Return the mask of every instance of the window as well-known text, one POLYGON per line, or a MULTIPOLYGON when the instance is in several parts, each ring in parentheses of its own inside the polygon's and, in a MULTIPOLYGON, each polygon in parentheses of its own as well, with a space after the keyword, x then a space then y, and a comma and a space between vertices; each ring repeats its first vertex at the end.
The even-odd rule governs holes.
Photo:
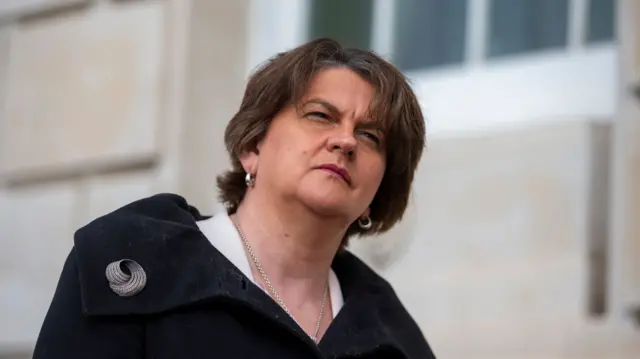
POLYGON ((586 42, 590 43, 606 41, 610 41, 614 39, 615 26, 616 2, 615 0, 588 0, 588 19, 586 33, 586 42))
POLYGON ((310 36, 312 39, 322 37, 329 37, 341 42, 344 46, 371 49, 372 26, 374 1, 368 0, 312 0, 311 4, 310 23, 310 36))
POLYGON ((570 29, 581 31, 577 44, 571 41, 571 45, 581 46, 596 43, 612 41, 615 35, 616 0, 507 0, 485 0, 479 3, 468 0, 393 0, 385 1, 363 0, 310 0, 309 21, 310 38, 327 36, 334 38, 347 46, 375 50, 390 55, 393 62, 403 71, 430 70, 449 65, 463 65, 467 62, 482 63, 515 55, 535 53, 539 51, 551 50, 570 51, 570 29), (583 7, 570 4, 585 4, 584 16, 571 16, 573 11, 583 7))
POLYGON ((569 0, 490 0, 489 19, 489 38, 488 57, 498 57, 532 51, 566 47, 568 40, 569 0))
POLYGON ((395 28, 393 32, 394 56, 394 61, 402 70, 411 70, 464 62, 465 57, 467 13, 468 0, 404 0, 396 2, 395 14, 394 18, 395 28))

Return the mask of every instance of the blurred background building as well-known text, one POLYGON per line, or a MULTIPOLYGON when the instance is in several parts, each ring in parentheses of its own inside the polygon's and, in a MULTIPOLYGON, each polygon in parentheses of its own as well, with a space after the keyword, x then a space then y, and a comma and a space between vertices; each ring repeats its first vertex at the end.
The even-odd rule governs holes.
POLYGON ((28 358, 77 227, 130 201, 159 192, 178 192, 206 212, 222 210, 216 203, 215 175, 229 166, 222 142, 224 127, 238 106, 249 71, 272 55, 319 36, 330 36, 352 45, 375 50, 401 68, 411 80, 428 118, 428 149, 417 174, 413 201, 404 221, 388 235, 354 243, 352 249, 392 282, 401 298, 419 323, 439 358, 639 359, 640 347, 640 0, 64 0, 0 0, 0 358, 28 358))

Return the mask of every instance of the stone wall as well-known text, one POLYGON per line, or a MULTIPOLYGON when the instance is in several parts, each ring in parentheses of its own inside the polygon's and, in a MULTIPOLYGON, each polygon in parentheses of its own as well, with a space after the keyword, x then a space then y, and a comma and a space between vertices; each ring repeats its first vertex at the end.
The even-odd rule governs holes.
POLYGON ((614 133, 614 162, 613 167, 614 189, 611 213, 614 224, 612 234, 612 255, 616 260, 612 269, 612 292, 615 307, 620 316, 626 317, 635 312, 636 322, 640 328, 640 2, 633 0, 621 0, 619 7, 619 20, 618 29, 621 55, 620 74, 620 110, 614 133))
POLYGON ((245 80, 246 24, 248 1, 170 0, 135 1, 87 0, 11 1, 0 3, 0 319, 0 355, 28 355, 33 345, 76 229, 96 217, 135 199, 166 191, 181 193, 206 211, 214 210, 211 199, 215 194, 213 178, 228 162, 222 151, 222 132, 227 121, 238 106, 245 80))
POLYGON ((418 321, 437 352, 442 358, 636 358, 640 351, 639 331, 611 311, 607 289, 608 215, 610 124, 584 119, 540 125, 465 138, 432 139, 416 180, 415 194, 408 221, 383 238, 355 243, 358 250, 392 282, 400 296, 418 321), (385 240, 395 244, 394 254, 388 257, 385 240))

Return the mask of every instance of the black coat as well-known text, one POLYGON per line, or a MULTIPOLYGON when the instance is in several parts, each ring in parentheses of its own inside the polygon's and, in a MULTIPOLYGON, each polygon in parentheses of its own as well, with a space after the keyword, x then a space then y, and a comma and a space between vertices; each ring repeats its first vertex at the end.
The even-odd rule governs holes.
POLYGON ((37 341, 33 358, 97 359, 104 358, 267 358, 435 358, 418 327, 400 302, 390 285, 349 252, 341 251, 331 265, 340 281, 345 303, 317 346, 278 305, 210 244, 209 240, 199 231, 195 221, 205 218, 179 195, 161 194, 135 202, 93 221, 75 233, 73 248, 65 264, 53 299, 37 341), (120 297, 111 290, 105 276, 105 269, 109 263, 125 258, 132 259, 141 264, 147 275, 147 283, 142 291, 132 297, 120 297))

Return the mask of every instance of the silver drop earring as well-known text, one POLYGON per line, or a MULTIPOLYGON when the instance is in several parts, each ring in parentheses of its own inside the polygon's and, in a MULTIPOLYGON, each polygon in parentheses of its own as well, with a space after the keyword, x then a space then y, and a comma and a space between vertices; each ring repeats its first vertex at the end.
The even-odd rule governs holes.
POLYGON ((249 172, 247 172, 245 178, 245 182, 248 187, 253 187, 255 184, 255 177, 249 172))
POLYGON ((364 218, 359 218, 357 222, 358 222, 359 227, 364 230, 367 230, 371 228, 372 226, 372 222, 369 216, 365 216, 364 218))

